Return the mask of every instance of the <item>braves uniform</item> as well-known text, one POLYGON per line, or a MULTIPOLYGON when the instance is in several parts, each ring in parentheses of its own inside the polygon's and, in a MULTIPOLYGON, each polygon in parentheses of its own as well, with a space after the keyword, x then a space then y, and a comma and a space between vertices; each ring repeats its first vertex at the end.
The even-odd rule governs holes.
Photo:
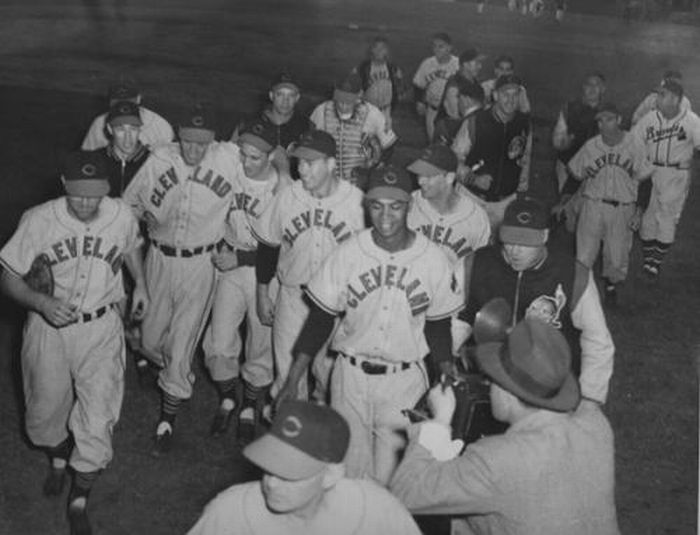
POLYGON ((644 145, 626 131, 620 142, 613 146, 607 145, 599 135, 588 141, 569 162, 569 168, 574 177, 583 181, 581 188, 582 204, 577 225, 577 259, 591 270, 599 253, 601 240, 603 244, 603 277, 614 284, 621 282, 626 278, 633 238, 633 232, 630 224, 635 212, 639 180, 649 177, 653 169, 647 159, 644 145))
MULTIPOLYGON (((139 139, 141 143, 151 148, 171 142, 174 138, 174 134, 172 126, 162 117, 158 114, 144 107, 140 107, 140 116, 143 123, 140 130, 139 139)), ((82 145, 82 149, 87 151, 96 150, 109 145, 109 141, 106 135, 105 124, 107 112, 96 117, 89 128, 82 145)))
POLYGON ((308 284, 307 294, 322 310, 333 315, 343 315, 331 345, 339 354, 332 376, 331 404, 349 422, 351 433, 349 450, 345 460, 348 475, 353 478, 371 477, 386 485, 397 464, 399 452, 405 446, 401 433, 409 423, 400 411, 413 407, 427 388, 428 380, 423 361, 429 350, 424 333, 425 320, 438 320, 450 317, 461 309, 463 299, 457 290, 453 272, 446 255, 423 235, 416 232, 414 242, 406 249, 391 253, 374 243, 370 228, 353 237, 333 252, 308 284))
MULTIPOLYGON (((237 268, 219 274, 212 310, 210 323, 203 340, 205 362, 214 381, 228 381, 241 375, 247 382, 255 387, 263 387, 272 383, 274 372, 272 353, 272 335, 270 327, 261 324, 256 313, 256 293, 255 254, 258 243, 251 231, 251 222, 260 218, 278 190, 291 184, 289 177, 276 173, 274 177, 263 181, 251 179, 242 174, 233 183, 233 199, 227 222, 226 243, 237 252, 240 259, 237 268), (247 321, 245 361, 241 367, 239 358, 242 342, 238 327, 245 317, 247 321)), ((276 296, 276 286, 272 291, 276 296)))
POLYGON ((121 268, 123 257, 139 245, 138 226, 128 206, 116 199, 103 198, 96 218, 84 224, 68 212, 66 197, 61 197, 28 210, 23 216, 16 232, 0 252, 0 261, 5 269, 18 276, 25 275, 37 254, 48 255, 55 283, 54 296, 73 305, 78 313, 78 321, 60 328, 52 327, 38 312, 30 311, 25 325, 22 349, 22 366, 26 411, 25 415, 27 435, 34 444, 51 448, 66 440, 69 429, 76 441, 69 464, 78 472, 95 472, 106 467, 112 457, 112 432, 119 416, 124 388, 125 350, 122 323, 114 305, 124 297, 121 268))
POLYGON ((434 122, 442 100, 447 80, 457 73, 459 69, 459 57, 451 55, 448 61, 444 63, 440 63, 435 56, 428 57, 421 63, 413 78, 413 84, 425 93, 426 114, 425 118, 426 122, 426 130, 430 141, 434 136, 434 122))
MULTIPOLYGON (((658 94, 656 91, 652 91, 643 99, 635 110, 632 116, 631 121, 632 126, 636 125, 640 119, 650 112, 656 110, 656 103, 658 94)), ((692 111, 692 107, 688 98, 684 95, 680 101, 680 107, 681 111, 692 111)))
POLYGON ((191 361, 210 306, 214 288, 215 271, 210 254, 224 235, 225 223, 233 197, 234 183, 243 172, 239 157, 238 147, 234 144, 213 142, 208 148, 203 160, 195 167, 188 166, 183 159, 179 144, 170 144, 158 148, 141 169, 125 192, 124 197, 139 217, 153 220, 149 233, 151 243, 146 260, 146 281, 152 304, 142 323, 143 350, 145 355, 163 368, 159 376, 159 385, 165 393, 179 399, 187 399, 191 396, 194 377, 191 371, 191 361))
MULTIPOLYGON (((274 356, 277 372, 273 386, 273 394, 277 393, 287 378, 292 361, 292 349, 308 314, 308 306, 304 303, 302 286, 307 283, 330 252, 364 226, 364 216, 362 206, 362 192, 347 181, 339 181, 336 191, 326 198, 314 198, 304 188, 302 182, 297 181, 290 187, 282 189, 275 197, 260 218, 251 223, 254 236, 262 243, 272 247, 280 247, 277 276, 280 286, 276 302, 274 320, 272 328, 274 356)), ((314 374, 324 388, 329 367, 323 349, 314 363, 314 374)), ((306 397, 306 385, 303 381, 298 392, 302 399, 306 397)))

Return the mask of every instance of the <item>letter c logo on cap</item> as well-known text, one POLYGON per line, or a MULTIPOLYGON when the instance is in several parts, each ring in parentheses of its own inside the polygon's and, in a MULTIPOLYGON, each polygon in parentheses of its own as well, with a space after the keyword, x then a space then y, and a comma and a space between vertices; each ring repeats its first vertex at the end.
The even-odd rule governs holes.
POLYGON ((294 416, 289 416, 283 421, 281 431, 283 435, 289 438, 294 438, 300 435, 303 427, 302 424, 298 418, 294 416))
POLYGON ((397 183, 398 179, 397 175, 393 172, 390 171, 384 174, 384 181, 388 184, 392 185, 397 183))
POLYGON ((81 171, 84 176, 91 177, 95 176, 97 172, 95 165, 89 163, 82 166, 81 171))
POLYGON ((531 222, 532 220, 532 214, 529 212, 525 211, 517 214, 517 220, 522 224, 527 224, 531 222))
POLYGON ((197 127, 202 127, 204 124, 204 118, 201 116, 194 116, 192 119, 192 124, 197 127))

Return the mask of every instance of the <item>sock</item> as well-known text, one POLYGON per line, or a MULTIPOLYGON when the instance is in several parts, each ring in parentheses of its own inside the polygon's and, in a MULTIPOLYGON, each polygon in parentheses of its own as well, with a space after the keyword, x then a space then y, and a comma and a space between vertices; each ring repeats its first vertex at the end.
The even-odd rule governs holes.
POLYGON ((177 413, 182 402, 182 399, 163 391, 162 404, 160 420, 168 423, 173 427, 177 413))
POLYGON ((235 402, 237 392, 241 387, 241 378, 235 377, 230 379, 222 381, 214 381, 221 401, 230 400, 235 402))
POLYGON ((74 477, 68 501, 72 507, 86 507, 87 500, 93 485, 99 475, 99 471, 87 472, 75 471, 74 477))
POLYGON ((45 450, 50 460, 52 467, 58 469, 65 469, 69 457, 70 457, 73 447, 73 441, 71 436, 69 436, 56 446, 47 448, 45 450))
POLYGON ((652 257, 655 249, 656 240, 642 240, 643 263, 648 264, 652 257))

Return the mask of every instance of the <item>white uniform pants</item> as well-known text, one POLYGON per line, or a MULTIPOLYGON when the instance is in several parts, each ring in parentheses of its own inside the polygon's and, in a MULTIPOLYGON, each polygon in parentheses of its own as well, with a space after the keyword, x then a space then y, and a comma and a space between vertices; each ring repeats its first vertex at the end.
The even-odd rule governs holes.
POLYGON ((124 389, 125 351, 122 322, 116 310, 111 307, 103 316, 86 323, 75 323, 56 330, 38 314, 30 312, 25 326, 21 358, 26 409, 25 421, 28 438, 37 446, 54 447, 66 439, 70 428, 75 440, 75 446, 71 454, 70 465, 79 472, 92 472, 105 468, 113 456, 112 433, 120 413, 124 389))
POLYGON ((652 190, 649 205, 643 216, 640 229, 640 236, 642 240, 657 240, 663 243, 672 243, 675 238, 675 232, 688 194, 690 182, 690 170, 685 170, 670 168, 656 167, 652 175, 652 190))

